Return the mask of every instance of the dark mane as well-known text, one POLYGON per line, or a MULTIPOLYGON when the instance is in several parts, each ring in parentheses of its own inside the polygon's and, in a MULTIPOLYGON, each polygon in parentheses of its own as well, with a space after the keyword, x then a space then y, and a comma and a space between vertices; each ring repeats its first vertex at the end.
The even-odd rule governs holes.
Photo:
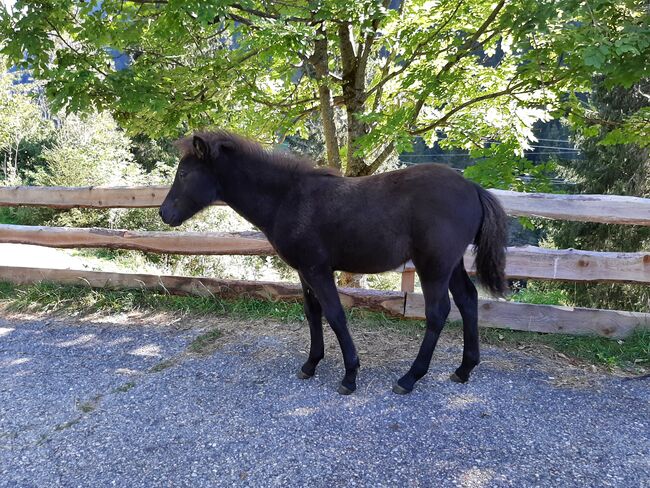
POLYGON ((193 144, 193 136, 196 135, 201 137, 210 145, 223 141, 227 141, 231 142, 238 152, 250 157, 255 160, 263 160, 273 167, 277 170, 287 170, 292 173, 317 173, 335 176, 341 176, 340 172, 334 168, 316 166, 312 160, 287 152, 268 150, 257 142, 223 130, 213 131, 197 132, 191 136, 188 136, 177 141, 175 145, 181 153, 182 157, 189 155, 195 155, 193 144))

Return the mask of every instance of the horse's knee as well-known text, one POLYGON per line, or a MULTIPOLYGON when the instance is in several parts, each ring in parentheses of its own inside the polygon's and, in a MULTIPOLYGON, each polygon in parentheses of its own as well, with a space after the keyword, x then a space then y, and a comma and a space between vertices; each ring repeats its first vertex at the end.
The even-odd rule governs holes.
POLYGON ((444 326, 447 317, 451 309, 451 306, 448 300, 443 303, 437 304, 427 305, 425 311, 427 326, 437 332, 441 331, 444 326))
POLYGON ((344 311, 342 307, 333 307, 328 309, 323 310, 325 317, 332 328, 335 329, 339 327, 344 327, 346 323, 346 316, 344 311))

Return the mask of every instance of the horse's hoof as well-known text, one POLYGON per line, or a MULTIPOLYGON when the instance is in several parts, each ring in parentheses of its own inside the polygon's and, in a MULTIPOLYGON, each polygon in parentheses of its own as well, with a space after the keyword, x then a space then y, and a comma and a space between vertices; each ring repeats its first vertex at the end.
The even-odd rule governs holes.
POLYGON ((412 389, 407 389, 401 386, 397 383, 395 383, 392 388, 392 391, 397 394, 404 395, 411 393, 412 389))
POLYGON ((468 377, 467 379, 463 379, 456 374, 457 373, 452 373, 450 376, 450 380, 457 383, 465 383, 468 381, 468 377))
POLYGON ((342 384, 340 384, 338 388, 338 393, 342 395, 349 395, 351 394, 355 391, 356 387, 355 389, 351 389, 347 387, 342 384))
POLYGON ((302 379, 308 379, 314 376, 312 375, 314 374, 310 375, 306 373, 301 369, 296 373, 297 378, 302 379))

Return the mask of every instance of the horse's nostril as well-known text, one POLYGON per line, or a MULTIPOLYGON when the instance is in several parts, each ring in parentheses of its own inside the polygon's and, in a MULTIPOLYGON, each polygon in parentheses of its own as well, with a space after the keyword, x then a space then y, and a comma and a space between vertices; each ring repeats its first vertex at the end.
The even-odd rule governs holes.
POLYGON ((163 215, 163 211, 162 208, 159 208, 159 215, 162 219, 163 215))

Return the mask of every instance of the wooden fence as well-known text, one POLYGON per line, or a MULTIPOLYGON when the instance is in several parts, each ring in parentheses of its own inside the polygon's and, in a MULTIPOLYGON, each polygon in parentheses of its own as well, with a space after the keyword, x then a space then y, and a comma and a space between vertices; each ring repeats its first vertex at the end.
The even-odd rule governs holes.
MULTIPOLYGON (((118 248, 160 253, 228 255, 272 255, 274 250, 262 234, 257 232, 217 233, 158 232, 6 225, 0 225, 0 242, 30 244, 63 248, 118 248)), ((546 249, 527 246, 508 248, 506 274, 511 279, 559 280, 581 282, 650 283, 650 252, 624 253, 546 249)), ((300 286, 291 284, 136 274, 0 266, 0 280, 23 284, 44 280, 62 283, 85 283, 94 287, 141 288, 165 290, 171 293, 189 294, 248 295, 279 300, 296 300, 302 297, 300 286)), ((632 312, 514 303, 501 300, 481 300, 479 307, 480 325, 530 331, 593 334, 619 338, 627 336, 638 327, 650 328, 650 314, 632 312)), ((491 189, 511 215, 621 224, 650 225, 650 199, 604 195, 576 195, 530 194, 491 189)), ((114 188, 0 187, 0 206, 45 206, 53 208, 142 208, 159 206, 169 189, 164 186, 114 188)), ((390 292, 341 288, 340 295, 344 305, 369 308, 408 318, 424 318, 424 297, 414 292, 415 270, 409 262, 396 271, 402 272, 402 290, 390 292)), ((465 259, 469 268, 473 267, 473 255, 468 248, 465 259)), ((452 308, 452 319, 459 318, 458 311, 452 308)))

